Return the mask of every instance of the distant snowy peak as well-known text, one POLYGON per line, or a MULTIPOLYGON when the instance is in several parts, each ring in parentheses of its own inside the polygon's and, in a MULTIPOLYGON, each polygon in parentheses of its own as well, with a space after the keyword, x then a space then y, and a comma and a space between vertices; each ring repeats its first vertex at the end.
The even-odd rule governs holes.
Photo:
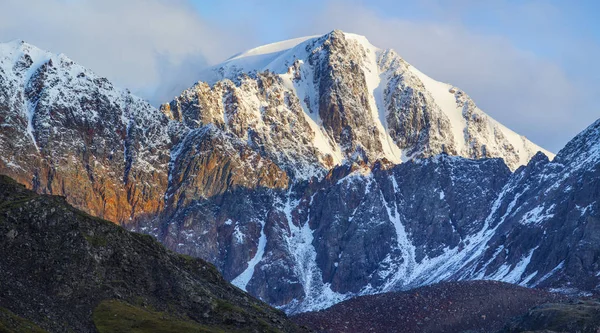
MULTIPOLYGON (((78 64, 63 54, 55 54, 41 49, 22 40, 15 40, 7 43, 0 43, 0 71, 3 80, 10 82, 14 89, 35 90, 35 84, 39 86, 37 90, 47 102, 75 107, 82 95, 89 95, 100 93, 112 101, 120 103, 122 107, 128 103, 136 103, 145 109, 152 109, 150 105, 139 97, 131 94, 128 90, 118 88, 105 78, 98 76, 92 71, 78 64)), ((151 112, 140 112, 139 116, 147 117, 161 115, 155 110, 151 112)), ((90 118, 97 118, 96 110, 90 109, 80 110, 89 113, 90 118)), ((122 119, 127 124, 127 118, 122 119)))
POLYGON ((564 148, 560 150, 556 157, 556 161, 572 167, 576 169, 584 169, 596 164, 600 161, 600 119, 599 119, 585 129, 569 142, 564 148))
MULTIPOLYGON (((269 72, 279 78, 277 83, 298 99, 312 132, 311 137, 326 138, 307 143, 332 158, 319 158, 336 163, 358 157, 370 160, 384 158, 395 163, 444 153, 472 158, 502 157, 512 170, 524 164, 539 150, 552 159, 554 155, 507 128, 487 115, 461 90, 451 85, 435 81, 406 62, 392 50, 383 50, 374 46, 363 36, 335 30, 325 35, 298 38, 258 47, 236 55, 226 61, 207 70, 200 75, 200 80, 212 87, 219 82, 230 80, 239 88, 245 81, 254 79, 258 73, 269 72)), ((191 88, 192 92, 200 86, 191 88)), ((179 97, 180 103, 186 103, 179 97)))
MULTIPOLYGON (((54 68, 50 71, 71 82, 78 80, 84 81, 84 78, 95 79, 100 78, 91 71, 79 65, 63 54, 55 54, 38 48, 30 44, 20 40, 15 40, 7 43, 0 43, 0 67, 4 80, 9 80, 24 88, 28 84, 39 75, 49 72, 48 68, 54 68)), ((50 88, 62 88, 61 86, 51 85, 50 88)))
MULTIPOLYGON (((43 50, 21 40, 17 40, 6 43, 0 43, 0 84, 13 91, 2 102, 11 104, 15 111, 20 111, 28 120, 29 131, 33 141, 43 139, 50 125, 63 126, 71 120, 89 126, 105 121, 113 122, 113 126, 135 127, 146 135, 154 135, 154 131, 164 132, 158 128, 166 126, 167 119, 155 108, 138 96, 131 94, 129 90, 116 87, 108 79, 98 76, 92 71, 78 64, 63 54, 56 54, 43 50), (70 119, 57 117, 57 112, 50 109, 69 110, 66 114, 70 119), (105 104, 112 109, 102 110, 101 104, 105 104)), ((153 137, 157 144, 169 141, 165 134, 160 137, 153 137)))

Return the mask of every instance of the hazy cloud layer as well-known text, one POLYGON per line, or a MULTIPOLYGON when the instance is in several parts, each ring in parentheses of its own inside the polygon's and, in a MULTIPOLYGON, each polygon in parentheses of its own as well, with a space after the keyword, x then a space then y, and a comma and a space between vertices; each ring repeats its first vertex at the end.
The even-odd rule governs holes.
POLYGON ((210 63, 215 63, 244 47, 251 47, 254 43, 245 36, 240 36, 209 25, 202 21, 197 12, 188 2, 176 0, 4 0, 0 2, 0 13, 4 13, 0 22, 0 41, 22 39, 41 48, 58 53, 64 53, 79 63, 149 99, 154 104, 167 101, 195 82, 198 71, 210 63))

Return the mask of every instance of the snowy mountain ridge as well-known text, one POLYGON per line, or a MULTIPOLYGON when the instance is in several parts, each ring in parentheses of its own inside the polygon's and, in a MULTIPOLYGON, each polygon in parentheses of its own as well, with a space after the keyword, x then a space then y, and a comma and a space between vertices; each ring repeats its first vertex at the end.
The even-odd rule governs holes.
POLYGON ((18 40, 0 44, 0 118, 2 122, 0 136, 0 171, 40 192, 69 196, 75 205, 84 206, 89 213, 116 221, 127 221, 141 214, 154 214, 162 207, 161 198, 162 184, 166 185, 168 153, 171 142, 169 131, 180 126, 175 123, 170 124, 164 115, 140 98, 123 89, 116 88, 108 80, 97 75, 62 54, 54 54, 40 49, 23 41, 18 40))
MULTIPOLYGON (((512 170, 526 163, 539 150, 552 159, 554 155, 515 133, 485 114, 466 94, 456 87, 433 80, 406 62, 392 50, 382 50, 370 44, 366 37, 337 30, 325 35, 298 38, 259 47, 241 53, 205 71, 199 78, 213 88, 216 83, 230 80, 236 82, 244 81, 258 73, 269 72, 276 76, 285 90, 296 96, 302 108, 303 114, 299 114, 310 126, 314 138, 311 146, 332 159, 335 165, 344 160, 353 160, 357 147, 364 151, 370 160, 382 158, 398 163, 414 158, 433 156, 441 152, 470 158, 503 157, 512 170), (327 94, 327 79, 357 81, 359 91, 351 89, 359 98, 342 94, 345 90, 334 91, 334 95, 343 99, 357 108, 356 112, 364 113, 366 129, 352 128, 356 137, 350 142, 339 137, 336 121, 332 121, 322 97, 327 94), (374 140, 363 140, 365 130, 374 136, 374 140)), ((340 115, 342 126, 353 121, 344 122, 350 113, 340 115)), ((187 91, 191 93, 204 83, 200 83, 187 91)), ((323 162, 331 159, 318 158, 323 162)))

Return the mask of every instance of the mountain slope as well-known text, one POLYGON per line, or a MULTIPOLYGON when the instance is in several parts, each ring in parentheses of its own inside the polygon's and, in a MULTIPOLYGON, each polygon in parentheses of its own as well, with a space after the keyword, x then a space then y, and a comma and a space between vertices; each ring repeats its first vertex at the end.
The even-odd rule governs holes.
POLYGON ((361 332, 394 332, 400 330, 405 333, 416 332, 438 333, 447 332, 496 332, 514 317, 525 314, 532 307, 549 302, 567 300, 564 296, 543 291, 525 288, 509 284, 492 281, 467 281, 436 284, 407 291, 357 297, 337 304, 323 311, 304 313, 293 317, 294 321, 308 326, 319 332, 355 332, 358 326, 361 332))
POLYGON ((166 189, 168 174, 169 151, 172 144, 170 132, 175 132, 165 117, 147 103, 127 91, 116 88, 107 80, 98 76, 61 54, 57 55, 44 51, 22 41, 16 41, 0 45, 0 119, 3 127, 0 133, 0 172, 9 175, 39 192, 66 196, 72 204, 85 209, 89 213, 115 221, 124 222, 141 215, 155 215, 163 206, 162 197, 166 189))
POLYGON ((292 313, 323 308, 353 296, 408 289, 441 281, 491 279, 531 286, 542 286, 582 292, 594 291, 598 284, 596 213, 598 173, 597 122, 567 145, 551 163, 541 152, 526 166, 511 174, 501 159, 470 160, 446 155, 394 165, 386 163, 344 165, 333 169, 320 181, 292 183, 287 189, 236 188, 213 197, 196 197, 170 215, 163 217, 156 236, 180 252, 211 259, 228 279, 257 296, 292 313))
POLYGON ((510 176, 510 171, 500 159, 471 160, 443 155, 417 163, 409 162, 394 166, 378 163, 372 168, 365 164, 336 167, 321 181, 293 183, 287 188, 234 188, 214 196, 188 195, 173 210, 167 209, 159 224, 150 228, 159 240, 180 252, 208 259, 215 264, 228 280, 266 301, 292 312, 322 308, 357 294, 367 294, 414 287, 447 278, 485 244, 486 219, 491 212, 491 205, 510 176))
POLYGON ((598 238, 600 231, 598 202, 600 198, 598 191, 600 184, 600 121, 596 121, 572 140, 558 153, 556 158, 551 162, 544 156, 538 155, 525 167, 517 171, 503 192, 505 207, 500 209, 494 223, 497 235, 492 239, 485 254, 471 266, 470 270, 475 271, 482 277, 508 280, 530 286, 560 287, 573 292, 586 292, 598 290, 600 286, 599 274, 600 268, 598 238), (518 271, 518 274, 510 274, 511 271, 518 271))
POLYGON ((212 265, 202 260, 178 255, 167 250, 149 236, 131 233, 112 223, 92 217, 69 206, 62 197, 37 195, 5 176, 0 176, 0 250, 3 254, 0 258, 0 306, 53 332, 114 332, 116 328, 131 329, 153 323, 147 331, 179 332, 183 329, 190 332, 304 332, 286 319, 284 314, 255 299, 226 282, 212 265))

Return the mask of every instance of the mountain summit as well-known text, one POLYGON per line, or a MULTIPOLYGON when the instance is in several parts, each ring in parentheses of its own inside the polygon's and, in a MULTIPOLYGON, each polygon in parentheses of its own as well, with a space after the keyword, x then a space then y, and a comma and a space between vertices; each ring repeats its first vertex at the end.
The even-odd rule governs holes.
POLYGON ((433 80, 409 64, 392 50, 378 49, 362 36, 335 30, 323 36, 299 38, 258 47, 239 54, 201 74, 199 83, 162 108, 169 117, 193 126, 214 123, 258 148, 289 171, 297 175, 312 176, 316 163, 326 169, 345 161, 386 159, 396 164, 415 158, 424 158, 443 153, 470 158, 502 157, 512 170, 527 163, 536 152, 541 151, 552 159, 553 155, 497 122, 479 109, 466 93, 451 85, 433 80))

